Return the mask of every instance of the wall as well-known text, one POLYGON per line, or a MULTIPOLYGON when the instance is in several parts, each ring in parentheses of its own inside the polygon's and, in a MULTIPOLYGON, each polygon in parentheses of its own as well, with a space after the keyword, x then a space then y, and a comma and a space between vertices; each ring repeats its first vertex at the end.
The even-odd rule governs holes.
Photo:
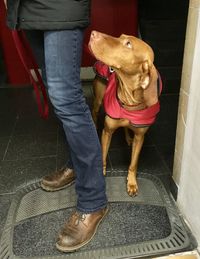
MULTIPOLYGON (((132 35, 137 36, 138 32, 138 0, 92 0, 91 9, 91 22, 90 26, 86 30, 85 34, 84 47, 88 43, 91 31, 95 30, 118 37, 123 33, 132 35)), ((93 66, 95 60, 88 51, 87 48, 84 48, 83 57, 82 67, 86 67, 93 66)))
POLYGON ((181 88, 180 95, 178 120, 175 153, 173 178, 178 187, 178 192, 177 203, 182 213, 191 226, 192 231, 195 236, 200 248, 200 46, 200 0, 190 0, 190 4, 188 18, 183 66, 181 88))

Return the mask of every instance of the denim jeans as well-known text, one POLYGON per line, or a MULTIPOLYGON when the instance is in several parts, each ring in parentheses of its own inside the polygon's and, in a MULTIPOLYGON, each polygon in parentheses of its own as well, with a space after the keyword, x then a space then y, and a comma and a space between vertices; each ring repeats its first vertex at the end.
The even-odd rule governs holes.
POLYGON ((101 149, 97 133, 91 115, 89 108, 85 100, 82 89, 80 77, 81 56, 83 40, 83 30, 79 29, 73 30, 51 31, 44 31, 44 55, 46 76, 48 93, 56 114, 59 119, 62 123, 65 134, 69 145, 71 157, 69 163, 69 167, 73 168, 76 174, 76 180, 75 187, 77 195, 77 210, 84 212, 91 212, 96 211, 106 206, 107 202, 107 199, 105 191, 105 179, 103 175, 101 149))

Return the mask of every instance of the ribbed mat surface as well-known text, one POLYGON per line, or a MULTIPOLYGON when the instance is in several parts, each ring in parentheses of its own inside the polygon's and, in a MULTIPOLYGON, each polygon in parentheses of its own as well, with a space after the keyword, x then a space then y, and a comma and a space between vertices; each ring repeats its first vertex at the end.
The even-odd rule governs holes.
POLYGON ((67 258, 79 258, 83 259, 104 258, 136 258, 184 250, 190 246, 190 241, 181 218, 179 216, 173 201, 168 194, 159 179, 150 175, 141 174, 138 179, 139 187, 139 193, 137 197, 132 198, 127 195, 126 190, 126 177, 107 177, 107 191, 109 203, 109 212, 107 216, 100 226, 97 233, 94 238, 89 244, 78 251, 73 253, 65 254, 58 252, 55 247, 55 242, 59 231, 66 219, 72 212, 76 203, 76 196, 73 186, 57 192, 49 193, 40 189, 39 183, 34 183, 18 190, 12 202, 0 244, 0 259, 9 258, 15 259, 20 258, 54 259, 67 258))

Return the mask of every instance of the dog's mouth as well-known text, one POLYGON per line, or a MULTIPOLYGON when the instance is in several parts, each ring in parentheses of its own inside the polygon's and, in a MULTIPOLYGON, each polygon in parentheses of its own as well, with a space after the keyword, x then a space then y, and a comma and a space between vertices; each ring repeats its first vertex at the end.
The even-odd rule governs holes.
POLYGON ((96 59, 102 62, 111 67, 117 68, 120 66, 115 66, 117 65, 113 64, 117 62, 112 62, 113 60, 113 58, 108 58, 112 55, 109 52, 109 46, 106 47, 108 47, 107 50, 103 40, 105 40, 105 34, 103 37, 102 34, 97 32, 92 32, 90 38, 88 45, 88 50, 89 50, 91 55, 96 59))
MULTIPOLYGON (((102 59, 102 56, 103 52, 104 52, 100 42, 99 43, 99 39, 95 36, 94 35, 92 31, 88 45, 88 50, 92 56, 96 59, 101 61, 104 62, 102 59), (100 47, 99 45, 100 43, 100 47)), ((99 35, 100 35, 100 33, 96 34, 99 35)))

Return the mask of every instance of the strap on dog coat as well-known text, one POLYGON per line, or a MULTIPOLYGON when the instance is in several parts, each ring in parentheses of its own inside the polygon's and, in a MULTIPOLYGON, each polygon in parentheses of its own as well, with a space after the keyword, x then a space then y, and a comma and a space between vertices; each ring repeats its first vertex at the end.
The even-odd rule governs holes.
POLYGON ((21 30, 12 30, 12 36, 15 43, 16 48, 22 63, 24 67, 30 78, 30 81, 34 88, 35 93, 36 95, 36 99, 38 107, 39 112, 43 118, 47 118, 49 113, 48 100, 44 83, 38 69, 39 69, 31 48, 26 38, 25 33, 21 30), (31 72, 31 68, 35 73, 37 77, 37 79, 34 78, 31 72), (43 101, 41 98, 40 93, 42 93, 43 101))

